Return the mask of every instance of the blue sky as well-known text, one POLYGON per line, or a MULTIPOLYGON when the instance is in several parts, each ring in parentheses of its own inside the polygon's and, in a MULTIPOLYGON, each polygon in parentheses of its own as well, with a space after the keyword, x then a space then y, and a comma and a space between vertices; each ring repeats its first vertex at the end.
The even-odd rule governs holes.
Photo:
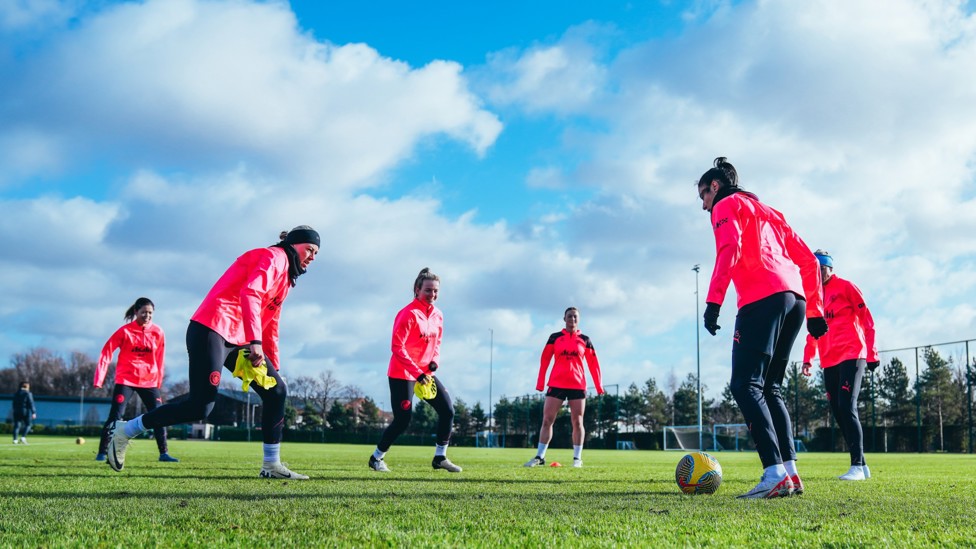
MULTIPOLYGON (((441 276, 446 329, 441 377, 457 398, 488 404, 490 360, 493 396, 532 393, 541 348, 569 305, 581 307, 583 331, 595 341, 607 384, 681 381, 696 368, 695 264, 701 264, 700 289, 704 296, 714 259, 714 244, 693 184, 719 154, 736 164, 744 186, 784 213, 811 247, 831 250, 839 273, 860 285, 877 319, 879 346, 895 348, 976 337, 976 196, 976 80, 959 77, 976 65, 976 19, 968 2, 891 0, 877 18, 877 2, 496 2, 480 5, 328 2, 17 0, 0 4, 0 280, 8 291, 0 307, 0 361, 35 346, 96 354, 135 297, 147 295, 157 303, 157 323, 167 331, 169 380, 187 375, 183 335, 188 318, 218 275, 240 252, 272 243, 280 230, 310 223, 324 234, 323 254, 288 299, 282 321, 282 369, 289 378, 330 370, 388 407, 385 375, 393 316, 409 300, 416 271, 428 266, 441 276)), ((713 338, 702 332, 702 380, 715 397, 729 379, 729 329, 713 338)), ((719 324, 731 328, 736 307, 730 290, 719 324)))

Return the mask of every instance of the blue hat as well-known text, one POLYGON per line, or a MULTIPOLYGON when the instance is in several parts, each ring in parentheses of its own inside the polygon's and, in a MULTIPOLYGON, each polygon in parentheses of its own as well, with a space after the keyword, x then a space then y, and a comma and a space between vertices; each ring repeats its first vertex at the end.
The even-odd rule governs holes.
POLYGON ((825 266, 830 268, 834 268, 833 267, 832 257, 826 253, 814 253, 815 256, 819 262, 821 266, 825 266))

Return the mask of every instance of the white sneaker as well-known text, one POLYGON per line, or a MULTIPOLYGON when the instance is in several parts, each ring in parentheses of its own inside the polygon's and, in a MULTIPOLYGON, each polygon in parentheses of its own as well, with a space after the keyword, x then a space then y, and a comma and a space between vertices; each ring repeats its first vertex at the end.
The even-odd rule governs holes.
POLYGON ((850 467, 849 471, 837 478, 844 481, 861 481, 866 479, 862 466, 855 465, 850 467))
POLYGON ((757 486, 745 494, 736 497, 739 499, 767 499, 790 496, 794 489, 794 485, 789 475, 785 473, 781 478, 765 472, 757 486))
POLYGON ((544 458, 538 457, 540 456, 536 456, 524 464, 524 467, 529 467, 544 466, 545 462, 544 458))
POLYGON ((871 477, 871 474, 868 466, 864 464, 861 468, 865 478, 866 479, 871 477))
POLYGON ((17 439, 13 439, 13 444, 19 444, 19 440, 17 439))
POLYGON ((371 469, 377 472, 386 473, 391 472, 383 459, 377 459, 371 455, 368 464, 371 469))
POLYGON ((279 462, 274 463, 264 462, 261 470, 259 474, 260 478, 279 479, 306 480, 310 479, 307 475, 299 474, 288 469, 287 464, 279 462))
POLYGON ((576 468, 581 468, 583 467, 583 463, 581 458, 574 458, 573 460, 573 464, 572 466, 576 468))
POLYGON ((106 460, 110 467, 116 471, 121 471, 124 467, 125 454, 130 441, 129 437, 125 435, 125 426, 127 422, 122 420, 118 420, 111 425, 109 431, 109 441, 107 449, 106 460))
POLYGON ((28 445, 28 443, 25 437, 21 437, 20 442, 24 445, 28 445))

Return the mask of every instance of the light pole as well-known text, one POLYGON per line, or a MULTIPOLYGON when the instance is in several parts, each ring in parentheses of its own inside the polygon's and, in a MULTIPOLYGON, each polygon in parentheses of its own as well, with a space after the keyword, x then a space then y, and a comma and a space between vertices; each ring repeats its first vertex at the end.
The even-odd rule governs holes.
POLYGON ((703 450, 703 432, 702 397, 700 373, 700 332, 699 311, 699 279, 700 265, 696 263, 692 269, 696 274, 695 300, 696 306, 695 324, 696 328, 696 360, 697 372, 696 376, 698 397, 698 446, 699 450, 703 450))
POLYGON ((489 440, 492 432, 493 415, 492 400, 493 370, 493 329, 489 328, 490 336, 490 354, 489 377, 489 389, 488 424, 489 440))

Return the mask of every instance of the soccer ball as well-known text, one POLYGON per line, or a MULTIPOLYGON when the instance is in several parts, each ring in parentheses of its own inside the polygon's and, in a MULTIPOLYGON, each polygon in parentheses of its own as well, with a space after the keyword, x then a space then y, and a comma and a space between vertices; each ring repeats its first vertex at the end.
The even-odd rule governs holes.
POLYGON ((695 452, 686 455, 678 462, 675 473, 676 482, 681 491, 687 494, 714 494, 722 483, 722 467, 713 456, 703 452, 695 452))
POLYGON ((78 437, 75 442, 77 443, 75 444, 81 445, 85 444, 86 440, 82 437, 78 437))

